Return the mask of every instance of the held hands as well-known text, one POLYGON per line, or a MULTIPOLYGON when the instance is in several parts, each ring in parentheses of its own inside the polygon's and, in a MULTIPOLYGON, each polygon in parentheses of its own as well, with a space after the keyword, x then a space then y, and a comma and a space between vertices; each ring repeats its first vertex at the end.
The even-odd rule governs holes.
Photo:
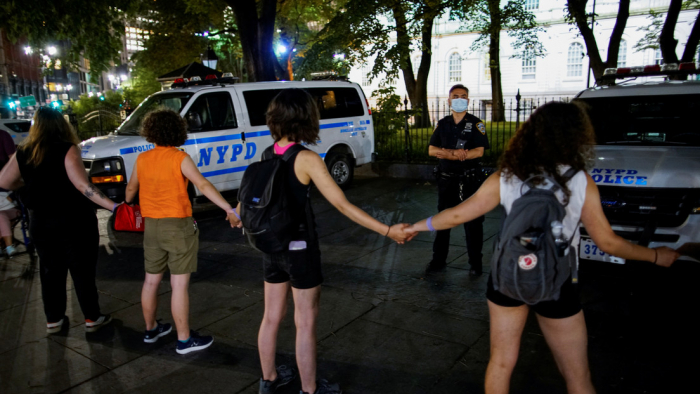
POLYGON ((236 228, 240 228, 242 227, 242 223, 240 219, 239 220, 235 213, 231 212, 227 212, 226 220, 229 221, 231 228, 238 227, 236 228))
POLYGON ((413 239, 417 233, 408 233, 404 230, 411 225, 404 223, 400 224, 396 224, 390 227, 387 236, 394 240, 399 244, 403 244, 413 239))
POLYGON ((656 256, 656 260, 655 264, 664 267, 670 267, 675 260, 679 258, 680 254, 675 250, 664 246, 665 247, 654 248, 657 254, 656 256))

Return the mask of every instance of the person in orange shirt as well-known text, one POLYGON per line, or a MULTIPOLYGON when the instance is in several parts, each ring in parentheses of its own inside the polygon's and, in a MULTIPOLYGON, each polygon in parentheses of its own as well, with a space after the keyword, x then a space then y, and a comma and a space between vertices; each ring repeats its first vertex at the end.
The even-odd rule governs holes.
POLYGON ((192 216, 192 209, 187 190, 188 181, 192 182, 206 197, 226 212, 226 219, 233 225, 238 222, 231 206, 199 171, 190 156, 177 148, 187 141, 187 130, 185 121, 174 111, 167 109, 158 109, 147 115, 142 122, 141 134, 149 142, 156 144, 155 148, 139 155, 126 189, 126 202, 131 203, 138 191, 142 215, 145 219, 144 238, 144 259, 146 275, 141 297, 146 328, 144 342, 152 343, 171 332, 172 326, 167 323, 161 323, 156 320, 158 286, 166 269, 170 269, 172 293, 171 307, 178 337, 177 352, 183 354, 204 349, 213 343, 212 336, 201 336, 188 328, 189 302, 188 287, 191 273, 196 272, 199 234, 196 222, 192 216))

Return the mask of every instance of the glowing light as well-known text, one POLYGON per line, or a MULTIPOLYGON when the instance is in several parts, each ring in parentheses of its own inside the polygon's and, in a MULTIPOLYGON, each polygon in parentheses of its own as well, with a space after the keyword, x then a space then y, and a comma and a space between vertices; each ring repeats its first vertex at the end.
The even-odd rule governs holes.
POLYGON ((10 109, 14 109, 16 106, 16 104, 14 102, 10 101, 9 103, 9 107, 10 109))
POLYGON ((33 49, 29 46, 26 46, 24 49, 25 54, 28 55, 32 53, 33 53, 33 49))
POLYGON ((48 53, 53 56, 54 55, 58 52, 57 51, 56 47, 52 46, 51 46, 47 48, 48 53))
POLYGON ((126 81, 127 80, 127 76, 125 74, 121 74, 123 75, 120 75, 120 79, 123 81, 126 81))
POLYGON ((57 101, 55 101, 51 103, 52 106, 57 109, 60 105, 57 101))
POLYGON ((345 55, 343 54, 334 54, 333 57, 338 60, 343 60, 345 59, 345 55))
POLYGON ((283 54, 287 52, 287 50, 286 46, 279 44, 278 44, 276 48, 276 52, 280 54, 283 54))
POLYGON ((111 82, 114 82, 115 77, 113 76, 115 75, 110 74, 109 73, 108 78, 111 82))
POLYGON ((66 85, 65 90, 67 91, 71 91, 73 87, 71 86, 73 85, 70 84, 66 85))

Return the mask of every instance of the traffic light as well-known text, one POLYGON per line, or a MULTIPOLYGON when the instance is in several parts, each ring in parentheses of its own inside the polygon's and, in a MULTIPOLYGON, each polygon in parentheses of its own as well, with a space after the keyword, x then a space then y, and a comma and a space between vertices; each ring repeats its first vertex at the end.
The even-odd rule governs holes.
POLYGON ((51 101, 51 105, 54 109, 58 109, 60 107, 60 103, 57 101, 53 101, 52 103, 51 101))
POLYGON ((16 105, 14 102, 15 101, 10 101, 9 100, 8 105, 10 109, 15 109, 16 105))
POLYGON ((104 95, 101 95, 99 98, 100 101, 104 101, 105 99, 104 95))

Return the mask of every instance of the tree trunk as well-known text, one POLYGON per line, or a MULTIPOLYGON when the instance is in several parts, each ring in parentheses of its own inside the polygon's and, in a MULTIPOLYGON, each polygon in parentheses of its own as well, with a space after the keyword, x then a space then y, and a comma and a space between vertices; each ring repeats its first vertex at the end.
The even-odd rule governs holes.
POLYGON ((681 60, 681 62, 691 62, 695 61, 695 56, 697 48, 700 43, 700 12, 697 16, 690 34, 687 41, 681 60))
POLYGON ((404 79, 407 92, 413 109, 419 109, 421 112, 415 115, 416 126, 421 127, 428 127, 430 124, 430 118, 428 113, 427 90, 428 75, 430 67, 432 54, 431 49, 432 29, 435 18, 438 12, 434 9, 428 8, 421 18, 422 24, 421 28, 422 50, 421 60, 417 74, 415 75, 410 57, 411 51, 410 44, 411 38, 408 33, 406 13, 400 2, 396 2, 391 9, 396 22, 397 44, 400 55, 400 66, 404 79))
POLYGON ((231 6, 235 15, 245 63, 250 81, 271 81, 276 80, 275 71, 275 65, 278 61, 274 54, 272 46, 277 5, 277 0, 257 0, 262 1, 261 16, 258 15, 256 0, 226 0, 227 4, 231 6))
POLYGON ((599 81, 607 67, 616 67, 620 43, 625 26, 629 16, 630 0, 620 0, 619 8, 615 26, 611 35, 608 47, 608 58, 606 62, 602 60, 596 40, 592 30, 588 22, 588 16, 586 13, 586 5, 588 0, 569 0, 567 4, 568 10, 571 17, 578 28, 585 43, 590 65, 596 81, 599 81))
POLYGON ((492 106, 492 117, 491 121, 496 122, 505 121, 505 116, 503 106, 503 100, 502 85, 500 69, 500 36, 502 24, 500 2, 499 0, 488 0, 489 13, 490 17, 489 36, 489 53, 490 61, 489 66, 491 70, 492 106))
POLYGON ((659 37, 659 43, 664 63, 678 63, 678 58, 676 53, 676 49, 678 42, 674 37, 674 32, 682 6, 682 0, 671 0, 667 14, 666 19, 659 37))

